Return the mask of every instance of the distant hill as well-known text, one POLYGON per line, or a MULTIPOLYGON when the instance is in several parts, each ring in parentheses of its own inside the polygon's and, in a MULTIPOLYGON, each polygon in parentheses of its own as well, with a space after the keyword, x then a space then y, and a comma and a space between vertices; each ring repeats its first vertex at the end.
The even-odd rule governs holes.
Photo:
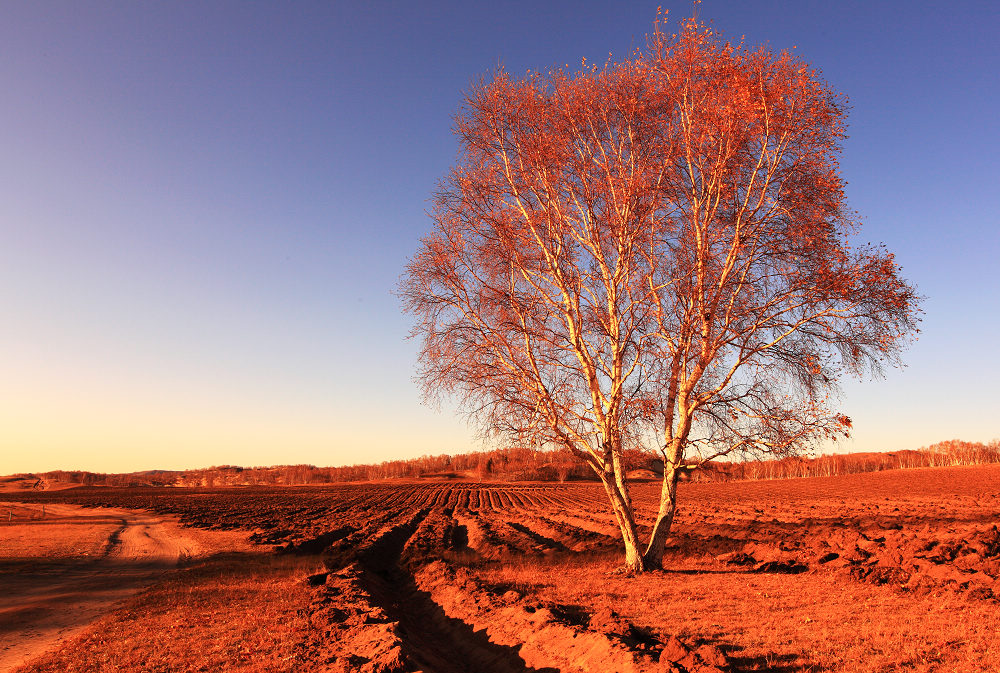
MULTIPOLYGON (((448 480, 517 482, 522 481, 592 481, 597 479, 587 467, 563 451, 543 451, 522 447, 453 455, 440 455, 341 467, 318 467, 311 465, 293 465, 262 467, 218 466, 191 470, 152 470, 123 474, 111 474, 62 470, 40 473, 24 473, 0 478, 0 491, 47 490, 80 486, 155 487, 205 487, 271 485, 300 485, 393 480, 448 480)), ((683 478, 694 481, 722 481, 827 476, 905 468, 1000 463, 1000 439, 987 444, 952 440, 916 450, 788 457, 783 459, 734 462, 714 461, 686 472, 683 478)), ((652 454, 635 451, 628 453, 625 461, 629 478, 636 481, 658 480, 663 474, 662 462, 652 454)))

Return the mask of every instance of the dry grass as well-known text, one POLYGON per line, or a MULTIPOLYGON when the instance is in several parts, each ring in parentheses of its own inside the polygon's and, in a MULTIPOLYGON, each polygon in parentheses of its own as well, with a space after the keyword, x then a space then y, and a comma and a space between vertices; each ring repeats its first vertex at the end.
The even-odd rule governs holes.
POLYGON ((640 627, 648 627, 662 636, 674 635, 718 644, 728 655, 738 671, 771 671, 777 673, 833 671, 867 673, 950 671, 976 673, 996 670, 996 658, 1000 648, 1000 613, 996 603, 969 598, 949 592, 917 596, 889 587, 863 584, 823 571, 795 575, 761 574, 735 571, 710 559, 675 560, 674 570, 631 578, 612 574, 621 559, 586 559, 574 561, 523 560, 517 563, 483 564, 476 573, 486 582, 537 594, 541 599, 591 612, 606 605, 640 627))
POLYGON ((109 536, 121 526, 120 520, 112 516, 99 513, 90 513, 86 516, 68 516, 64 505, 49 505, 47 512, 44 505, 23 505, 16 503, 0 503, 0 563, 17 559, 36 559, 43 558, 53 560, 68 557, 96 557, 104 550, 109 536))
POLYGON ((256 554, 224 554, 201 560, 161 583, 136 595, 117 610, 94 623, 85 632, 53 652, 17 670, 17 673, 130 672, 161 673, 188 671, 301 671, 298 650, 306 635, 306 621, 300 613, 311 598, 302 577, 315 569, 317 560, 256 554))

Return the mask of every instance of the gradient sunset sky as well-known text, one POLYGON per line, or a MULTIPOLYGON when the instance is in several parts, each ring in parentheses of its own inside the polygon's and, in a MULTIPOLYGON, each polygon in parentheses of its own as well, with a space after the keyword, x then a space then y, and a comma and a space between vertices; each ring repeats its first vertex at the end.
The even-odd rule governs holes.
MULTIPOLYGON (((424 407, 414 382, 416 344, 405 340, 410 324, 391 291, 428 225, 427 198, 457 155, 450 120, 470 83, 502 64, 510 73, 626 57, 651 29, 657 3, 589 2, 462 2, 187 3, 5 2, 0 26, 0 474, 57 469, 108 471, 302 463, 337 465, 478 449, 482 445, 454 409, 424 407)), ((841 163, 851 205, 866 218, 861 241, 885 242, 926 300, 922 336, 905 356, 908 368, 875 381, 846 383, 841 409, 855 420, 854 436, 837 450, 858 451, 915 448, 950 438, 985 440, 1000 437, 1000 306, 999 11, 996 2, 704 1, 698 14, 729 38, 795 51, 851 99, 850 132, 841 163)), ((690 15, 691 3, 663 3, 673 20, 690 15)))

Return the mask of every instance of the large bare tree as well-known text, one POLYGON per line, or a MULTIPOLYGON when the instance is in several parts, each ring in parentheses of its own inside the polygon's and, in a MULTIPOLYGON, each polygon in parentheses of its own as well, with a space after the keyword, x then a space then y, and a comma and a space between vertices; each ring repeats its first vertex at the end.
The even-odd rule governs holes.
POLYGON ((893 364, 917 327, 920 301, 886 249, 851 245, 858 218, 847 208, 837 160, 844 135, 845 101, 812 68, 790 54, 729 44, 693 19, 669 37, 656 25, 645 49, 622 62, 517 79, 502 71, 471 89, 454 121, 461 155, 434 200, 432 233, 424 237, 399 286, 405 306, 418 320, 414 332, 422 341, 420 377, 428 395, 456 394, 483 429, 521 443, 564 448, 588 464, 602 481, 623 536, 626 568, 636 572, 660 567, 676 504, 678 476, 684 468, 721 456, 787 455, 848 433, 851 422, 829 404, 840 376, 876 373, 893 364), (623 456, 631 447, 657 451, 665 463, 659 508, 649 540, 641 547, 623 456))

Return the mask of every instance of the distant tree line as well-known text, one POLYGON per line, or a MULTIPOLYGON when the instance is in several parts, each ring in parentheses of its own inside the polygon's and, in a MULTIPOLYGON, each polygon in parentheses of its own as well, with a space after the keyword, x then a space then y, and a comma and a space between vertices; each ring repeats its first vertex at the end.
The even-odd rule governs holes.
POLYGON ((752 461, 726 463, 714 462, 691 474, 691 479, 701 481, 778 479, 823 476, 833 476, 909 468, 973 465, 979 464, 1000 463, 1000 439, 985 443, 950 440, 916 450, 822 455, 815 457, 788 457, 778 460, 752 461))
MULTIPOLYGON (((44 488, 50 483, 121 487, 194 487, 209 488, 231 486, 298 485, 414 479, 470 479, 482 481, 533 481, 556 482, 594 480, 593 472, 564 451, 542 451, 526 447, 510 447, 487 451, 451 455, 447 454, 339 467, 319 467, 308 465, 245 467, 225 465, 185 471, 154 471, 123 474, 112 474, 64 470, 16 475, 4 481, 20 480, 24 488, 44 488)), ((916 450, 826 455, 737 462, 712 461, 697 469, 685 470, 685 478, 692 481, 729 481, 833 476, 898 469, 1000 463, 1000 439, 985 443, 950 440, 916 450)), ((626 454, 627 469, 634 478, 658 478, 663 472, 662 462, 650 454, 632 450, 626 454)))

